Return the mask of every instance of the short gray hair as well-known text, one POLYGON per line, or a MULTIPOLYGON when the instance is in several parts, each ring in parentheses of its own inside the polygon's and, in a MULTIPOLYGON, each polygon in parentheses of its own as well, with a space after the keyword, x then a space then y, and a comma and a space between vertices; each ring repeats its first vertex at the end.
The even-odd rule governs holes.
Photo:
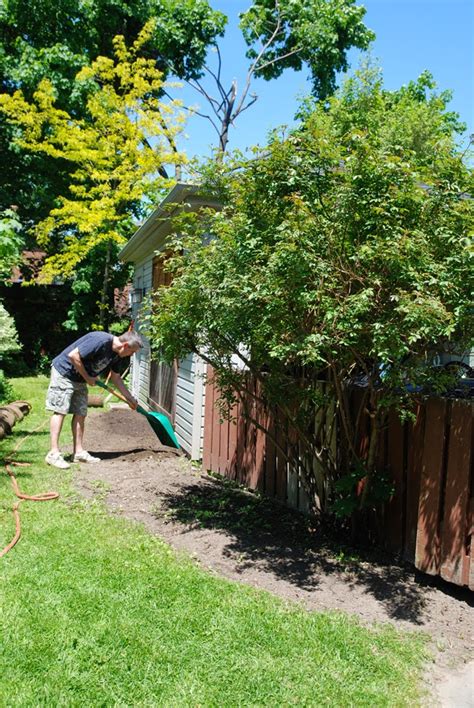
POLYGON ((123 343, 128 343, 131 348, 141 349, 143 346, 143 342, 141 336, 137 332, 133 330, 134 331, 128 331, 119 336, 119 340, 123 343))

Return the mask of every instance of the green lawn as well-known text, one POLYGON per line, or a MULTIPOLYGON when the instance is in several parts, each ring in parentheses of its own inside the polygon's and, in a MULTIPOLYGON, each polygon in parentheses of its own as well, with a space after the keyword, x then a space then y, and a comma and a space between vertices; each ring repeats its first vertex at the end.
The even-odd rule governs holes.
MULTIPOLYGON (((71 486, 71 475, 48 467, 42 462, 48 447, 48 427, 26 439, 17 459, 33 463, 30 468, 17 468, 19 485, 27 494, 56 489, 62 494, 59 501, 41 503, 25 502, 20 506, 23 536, 17 545, 0 561, 1 592, 0 706, 213 706, 413 706, 419 702, 419 680, 426 645, 420 637, 398 633, 387 626, 370 631, 345 614, 311 613, 287 604, 266 593, 220 579, 205 572, 136 525, 106 513, 100 502, 84 502, 76 498, 71 486)), ((14 435, 0 443, 2 458, 16 442, 45 419, 44 401, 46 378, 14 380, 17 395, 34 403, 33 412, 14 428, 14 435)), ((0 479, 0 548, 13 536, 13 518, 9 510, 14 499, 8 477, 2 472, 0 479)))

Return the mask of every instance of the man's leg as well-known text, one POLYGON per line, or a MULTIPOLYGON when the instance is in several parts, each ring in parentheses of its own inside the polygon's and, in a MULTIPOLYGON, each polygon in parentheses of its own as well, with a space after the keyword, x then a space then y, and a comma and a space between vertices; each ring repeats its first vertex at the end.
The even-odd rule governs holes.
POLYGON ((73 462, 94 463, 100 462, 100 458, 93 456, 83 448, 83 440, 85 425, 85 415, 75 414, 74 413, 71 426, 72 428, 74 450, 73 455, 73 462))
POLYGON ((86 383, 75 385, 75 389, 71 404, 70 409, 73 414, 72 424, 73 446, 73 462, 91 463, 100 462, 100 458, 94 456, 84 449, 83 445, 83 441, 85 425, 85 420, 87 415, 88 399, 88 391, 86 383))
POLYGON ((74 414, 72 419, 71 426, 73 438, 73 455, 83 452, 83 441, 85 424, 85 420, 86 416, 74 414))
POLYGON ((65 416, 65 414, 53 413, 50 420, 50 430, 51 448, 46 456, 45 460, 48 464, 61 469, 69 469, 69 464, 64 459, 59 449, 59 439, 65 416))
POLYGON ((59 439, 63 424, 65 416, 65 414, 53 413, 50 420, 50 437, 51 441, 50 450, 53 453, 59 453, 59 439))
POLYGON ((69 464, 64 459, 59 449, 59 439, 65 417, 69 410, 71 398, 73 394, 73 384, 62 376, 54 367, 52 367, 50 384, 48 389, 46 401, 46 408, 53 413, 50 420, 50 431, 51 447, 45 459, 48 464, 63 469, 69 468, 69 464))

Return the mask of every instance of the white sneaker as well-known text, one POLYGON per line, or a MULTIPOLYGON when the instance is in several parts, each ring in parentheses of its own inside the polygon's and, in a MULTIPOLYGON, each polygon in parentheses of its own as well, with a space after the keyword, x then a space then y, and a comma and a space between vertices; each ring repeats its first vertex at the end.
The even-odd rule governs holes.
POLYGON ((74 463, 97 463, 102 460, 98 457, 93 456, 87 451, 84 450, 74 455, 73 460, 74 463))
POLYGON ((69 469, 70 465, 66 462, 60 452, 54 452, 50 451, 45 458, 45 462, 49 465, 56 467, 60 469, 69 469))

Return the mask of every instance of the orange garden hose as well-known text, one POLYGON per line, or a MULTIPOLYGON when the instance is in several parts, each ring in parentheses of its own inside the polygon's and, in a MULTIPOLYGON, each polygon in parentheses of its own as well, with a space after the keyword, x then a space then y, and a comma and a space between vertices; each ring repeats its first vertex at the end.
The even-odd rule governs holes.
POLYGON ((59 493, 52 491, 36 495, 29 495, 22 493, 19 487, 15 476, 11 468, 12 466, 25 467, 31 464, 13 461, 12 458, 18 451, 20 447, 28 437, 42 428, 46 425, 46 421, 25 436, 17 443, 9 457, 4 460, 6 472, 10 477, 14 493, 20 500, 13 505, 12 510, 15 521, 15 534, 13 538, 3 549, 0 553, 0 557, 6 555, 11 549, 17 543, 21 536, 21 526, 19 510, 19 506, 23 500, 36 501, 47 501, 59 498, 59 493))

